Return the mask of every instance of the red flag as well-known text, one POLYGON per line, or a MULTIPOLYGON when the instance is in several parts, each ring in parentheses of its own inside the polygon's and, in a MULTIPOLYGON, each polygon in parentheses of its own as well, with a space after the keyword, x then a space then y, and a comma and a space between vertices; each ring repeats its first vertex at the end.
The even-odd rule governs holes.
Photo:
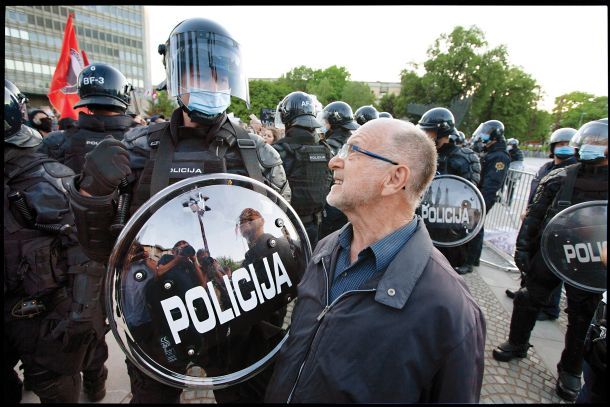
POLYGON ((84 53, 80 53, 72 20, 72 14, 70 14, 67 20, 61 52, 51 83, 48 95, 49 101, 60 114, 62 118, 69 117, 78 120, 78 111, 87 111, 83 108, 73 109, 74 104, 80 100, 77 91, 77 84, 78 76, 82 69, 88 65, 88 59, 84 53))

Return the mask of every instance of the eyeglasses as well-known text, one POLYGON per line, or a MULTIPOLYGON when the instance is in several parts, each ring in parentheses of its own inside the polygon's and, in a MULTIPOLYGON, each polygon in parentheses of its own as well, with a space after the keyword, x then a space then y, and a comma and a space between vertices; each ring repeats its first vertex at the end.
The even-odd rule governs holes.
POLYGON ((337 157, 345 160, 347 157, 350 151, 355 151, 376 159, 378 159, 390 163, 394 165, 400 165, 400 164, 392 160, 362 148, 358 147, 357 145, 345 143, 340 149, 337 154, 337 157))

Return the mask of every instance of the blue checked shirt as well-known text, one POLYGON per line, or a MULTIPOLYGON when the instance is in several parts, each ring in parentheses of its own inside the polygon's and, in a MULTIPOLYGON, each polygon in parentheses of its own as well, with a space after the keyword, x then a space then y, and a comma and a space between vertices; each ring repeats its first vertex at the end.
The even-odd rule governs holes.
POLYGON ((350 248, 353 235, 353 230, 351 224, 339 235, 339 251, 337 261, 333 275, 329 299, 330 303, 343 293, 348 291, 357 289, 377 273, 382 273, 415 232, 417 228, 417 215, 411 222, 371 245, 360 252, 356 261, 350 265, 350 248))

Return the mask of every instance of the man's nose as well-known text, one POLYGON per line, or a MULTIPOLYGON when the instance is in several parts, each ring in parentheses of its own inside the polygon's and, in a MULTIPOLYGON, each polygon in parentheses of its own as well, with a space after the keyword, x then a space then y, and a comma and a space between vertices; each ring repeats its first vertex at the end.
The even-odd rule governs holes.
POLYGON ((343 159, 342 159, 337 156, 333 156, 335 157, 332 157, 328 164, 328 167, 332 170, 336 169, 337 168, 341 168, 343 164, 343 159))

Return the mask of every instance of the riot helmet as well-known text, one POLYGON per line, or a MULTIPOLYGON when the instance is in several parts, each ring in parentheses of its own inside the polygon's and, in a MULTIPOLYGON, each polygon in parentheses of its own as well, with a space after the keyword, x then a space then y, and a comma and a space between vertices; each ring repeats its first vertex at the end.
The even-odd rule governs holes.
POLYGON ((336 102, 329 103, 318 115, 317 119, 323 126, 325 121, 332 127, 342 127, 349 130, 355 130, 360 127, 358 123, 355 122, 351 107, 346 103, 342 101, 334 101, 336 102))
POLYGON ((436 131, 436 140, 450 135, 455 127, 455 120, 453 115, 450 110, 442 107, 438 107, 429 110, 423 114, 418 123, 419 128, 425 131, 436 131))
POLYGON ((511 145, 517 147, 519 144, 519 140, 518 140, 514 138, 511 138, 507 140, 507 145, 511 145))
POLYGON ((96 106, 109 110, 117 110, 124 113, 129 105, 131 97, 132 85, 128 82, 126 78, 119 70, 108 64, 102 63, 95 63, 84 68, 80 73, 78 79, 78 94, 80 99, 74 106, 74 108, 85 106, 89 108, 96 106))
POLYGON ((458 136, 456 142, 456 144, 461 146, 465 144, 466 142, 465 134, 462 131, 458 131, 458 136))
POLYGON ((356 121, 360 126, 371 120, 379 118, 379 114, 377 110, 371 105, 366 105, 358 108, 354 114, 356 121))
POLYGON ((5 95, 4 118, 4 132, 5 142, 20 147, 33 147, 39 145, 42 141, 42 137, 40 133, 24 124, 28 119, 26 103, 29 101, 11 81, 5 79, 5 95))
POLYGON ((577 130, 573 128, 561 128, 554 131, 551 135, 549 140, 550 150, 549 158, 553 158, 556 156, 561 159, 567 158, 574 155, 575 151, 574 147, 568 145, 560 147, 562 151, 555 152, 556 145, 561 142, 570 142, 572 138, 577 132, 577 130))
POLYGON ((594 164, 607 159, 608 151, 608 125, 607 118, 589 122, 583 125, 572 138, 569 145, 578 150, 579 160, 588 163, 594 164))
POLYGON ((490 120, 480 124, 473 134, 473 136, 476 136, 485 144, 490 141, 495 140, 501 141, 504 140, 504 127, 503 123, 497 120, 490 120))
POLYGON ((316 119, 316 108, 314 99, 306 93, 300 91, 296 91, 289 94, 277 105, 275 116, 275 127, 280 128, 298 126, 311 129, 323 127, 316 119))
POLYGON ((379 112, 379 118, 393 118, 393 117, 390 113, 386 112, 379 112))
POLYGON ((214 123, 224 115, 231 102, 232 95, 245 101, 248 107, 250 106, 248 82, 244 69, 240 46, 226 29, 212 20, 201 18, 191 18, 181 22, 171 32, 166 43, 159 45, 158 51, 163 57, 163 61, 166 72, 167 89, 170 96, 177 98, 177 102, 193 121, 206 125, 214 123))

